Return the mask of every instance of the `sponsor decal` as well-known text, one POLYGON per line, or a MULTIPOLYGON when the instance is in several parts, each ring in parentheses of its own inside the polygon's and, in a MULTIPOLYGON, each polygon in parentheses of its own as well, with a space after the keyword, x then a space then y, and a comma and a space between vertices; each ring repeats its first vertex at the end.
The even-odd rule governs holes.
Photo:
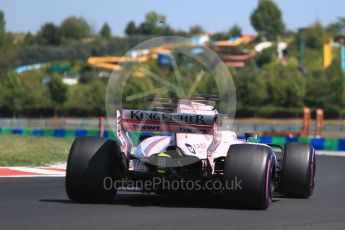
POLYGON ((210 125, 214 125, 213 124, 215 120, 215 116, 211 115, 199 115, 193 114, 173 113, 155 112, 151 111, 129 110, 123 110, 123 117, 124 119, 128 119, 140 121, 144 121, 165 122, 172 122, 186 124, 210 125))
POLYGON ((178 132, 187 133, 203 134, 209 133, 209 130, 205 129, 197 128, 190 127, 192 128, 184 127, 177 127, 176 130, 177 134, 178 132))
POLYGON ((131 127, 132 125, 132 129, 139 130, 145 130, 156 131, 160 131, 161 129, 161 127, 160 126, 148 125, 144 125, 132 124, 131 127))
POLYGON ((185 143, 185 145, 191 153, 196 154, 196 152, 192 145, 191 145, 187 143, 185 143))
POLYGON ((194 148, 199 149, 206 149, 207 147, 206 143, 200 143, 198 144, 193 144, 194 148))

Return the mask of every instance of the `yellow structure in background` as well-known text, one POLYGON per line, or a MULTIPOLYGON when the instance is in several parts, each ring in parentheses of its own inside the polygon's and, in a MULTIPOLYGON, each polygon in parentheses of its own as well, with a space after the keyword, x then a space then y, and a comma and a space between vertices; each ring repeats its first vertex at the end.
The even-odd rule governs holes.
POLYGON ((323 49, 323 67, 325 68, 329 67, 332 63, 332 40, 330 39, 324 44, 323 49))
POLYGON ((243 35, 241 36, 231 40, 223 40, 219 41, 214 45, 219 46, 224 46, 233 47, 238 46, 242 44, 246 45, 250 43, 256 39, 256 36, 247 35, 243 35))
MULTIPOLYGON (((121 71, 122 69, 122 65, 126 63, 135 62, 141 63, 146 62, 149 60, 155 60, 158 58, 158 54, 164 53, 166 54, 171 53, 170 49, 173 49, 178 46, 174 44, 168 44, 166 45, 149 49, 150 50, 145 50, 137 51, 136 55, 130 56, 118 57, 120 56, 113 56, 93 57, 89 57, 87 61, 88 63, 91 67, 113 71, 121 71)), ((145 77, 145 73, 139 70, 135 70, 132 72, 132 76, 140 78, 145 77)))
POLYGON ((131 62, 146 62, 148 59, 148 57, 142 56, 140 57, 92 57, 88 58, 88 63, 91 67, 105 69, 113 71, 118 71, 122 68, 120 64, 122 63, 131 62))

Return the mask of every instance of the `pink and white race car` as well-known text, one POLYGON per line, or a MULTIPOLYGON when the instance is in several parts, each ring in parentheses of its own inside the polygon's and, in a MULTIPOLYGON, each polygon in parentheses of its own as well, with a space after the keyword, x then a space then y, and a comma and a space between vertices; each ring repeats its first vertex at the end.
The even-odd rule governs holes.
POLYGON ((67 194, 70 199, 79 202, 111 202, 118 188, 124 188, 129 185, 140 189, 144 192, 154 192, 159 193, 177 191, 209 192, 221 196, 229 206, 251 207, 257 209, 267 209, 275 195, 294 197, 308 198, 312 193, 314 188, 315 168, 315 151, 311 145, 291 142, 281 146, 247 142, 251 138, 255 138, 256 134, 246 134, 244 139, 239 139, 235 133, 224 128, 225 115, 218 114, 216 107, 216 98, 208 95, 200 95, 192 100, 182 99, 171 100, 163 99, 150 110, 143 110, 125 109, 117 110, 116 125, 117 141, 99 137, 80 137, 75 140, 70 151, 67 164, 66 185, 67 194), (135 141, 132 134, 139 134, 135 141))

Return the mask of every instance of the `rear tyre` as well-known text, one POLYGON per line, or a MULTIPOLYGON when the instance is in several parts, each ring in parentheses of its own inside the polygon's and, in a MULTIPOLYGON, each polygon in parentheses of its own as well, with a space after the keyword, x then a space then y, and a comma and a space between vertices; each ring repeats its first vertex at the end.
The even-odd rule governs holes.
POLYGON ((114 180, 117 176, 119 170, 123 170, 123 167, 121 159, 121 152, 116 142, 108 139, 97 137, 81 137, 76 139, 72 145, 68 158, 65 185, 67 194, 70 199, 77 202, 85 202, 98 203, 111 202, 116 192, 112 185, 114 180))
POLYGON ((285 196, 289 197, 300 198, 307 198, 311 196, 313 192, 315 185, 315 174, 316 164, 315 151, 313 147, 308 144, 298 143, 292 142, 294 143, 287 143, 284 147, 284 153, 282 165, 282 177, 281 186, 282 192, 285 196))
POLYGON ((271 148, 263 145, 249 144, 236 144, 230 146, 225 162, 224 176, 225 188, 224 197, 228 204, 236 207, 256 209, 267 209, 272 201, 275 183, 275 158, 271 148))

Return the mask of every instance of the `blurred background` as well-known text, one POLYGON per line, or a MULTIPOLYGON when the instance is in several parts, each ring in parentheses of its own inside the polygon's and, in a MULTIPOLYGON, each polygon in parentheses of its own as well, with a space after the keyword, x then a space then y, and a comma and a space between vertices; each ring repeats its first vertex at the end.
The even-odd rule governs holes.
MULTIPOLYGON (((121 58, 126 52, 142 41, 159 36, 180 36, 190 38, 190 52, 203 54, 202 47, 207 47, 217 53, 227 66, 234 79, 237 93, 237 111, 233 129, 240 134, 247 131, 256 132, 264 136, 263 141, 281 144, 292 139, 314 144, 318 149, 345 150, 345 106, 345 14, 345 2, 340 0, 314 1, 253 0, 242 2, 225 1, 203 2, 195 0, 186 2, 148 0, 139 3, 135 1, 118 2, 106 1, 36 1, 2 0, 0 4, 0 134, 39 136, 70 137, 101 134, 107 137, 115 138, 106 120, 102 119, 105 114, 104 97, 109 74, 113 71, 120 71, 125 63, 133 61, 142 62, 149 68, 169 76, 172 64, 168 54, 173 48, 169 47, 133 53, 131 60, 121 58)), ((126 90, 131 93, 152 88, 152 82, 145 80, 145 74, 137 70, 126 90)), ((207 92, 209 83, 199 85, 207 92)), ((186 63, 185 69, 192 68, 186 63)))

